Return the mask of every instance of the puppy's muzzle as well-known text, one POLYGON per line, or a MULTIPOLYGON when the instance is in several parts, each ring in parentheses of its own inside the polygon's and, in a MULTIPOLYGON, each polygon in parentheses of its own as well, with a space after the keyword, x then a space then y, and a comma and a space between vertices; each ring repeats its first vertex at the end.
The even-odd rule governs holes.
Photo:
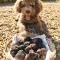
POLYGON ((26 13, 29 14, 31 12, 28 10, 26 10, 26 13))

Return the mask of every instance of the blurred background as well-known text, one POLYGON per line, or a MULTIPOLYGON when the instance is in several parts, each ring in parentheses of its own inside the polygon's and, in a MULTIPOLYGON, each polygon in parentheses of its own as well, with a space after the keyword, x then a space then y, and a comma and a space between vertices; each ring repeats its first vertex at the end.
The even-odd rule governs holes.
MULTIPOLYGON (((0 0, 0 3, 9 2, 15 2, 17 0, 0 0)), ((43 0, 41 1, 48 2, 59 2, 60 0, 43 0)))
MULTIPOLYGON (((11 39, 12 41, 12 36, 15 34, 16 30, 16 23, 15 18, 16 20, 17 13, 14 12, 13 7, 16 0, 0 0, 0 60, 10 60, 6 58, 5 51, 9 50, 10 46, 11 41, 10 43, 11 39)), ((42 0, 43 2, 43 9, 40 13, 40 15, 42 19, 45 23, 46 24, 50 35, 52 36, 53 40, 52 40, 55 44, 57 49, 58 49, 57 52, 57 54, 55 56, 57 55, 58 56, 56 60, 60 60, 60 44, 59 45, 58 43, 60 43, 60 3, 59 4, 60 0, 42 0), (57 44, 55 42, 58 42, 57 44), (58 48, 57 47, 58 45, 58 48)))
MULTIPOLYGON (((0 0, 0 3, 10 2, 8 3, 12 2, 15 2, 17 0, 0 0)), ((60 2, 60 0, 43 0, 41 1, 48 2, 60 2)))

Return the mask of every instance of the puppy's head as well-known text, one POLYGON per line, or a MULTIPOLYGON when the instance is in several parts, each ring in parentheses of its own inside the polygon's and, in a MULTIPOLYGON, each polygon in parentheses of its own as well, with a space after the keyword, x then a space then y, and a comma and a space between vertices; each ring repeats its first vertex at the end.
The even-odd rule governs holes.
POLYGON ((41 1, 37 0, 17 0, 15 4, 15 10, 20 13, 24 13, 23 14, 26 20, 27 19, 28 20, 32 18, 30 17, 35 17, 42 9, 42 5, 41 1))

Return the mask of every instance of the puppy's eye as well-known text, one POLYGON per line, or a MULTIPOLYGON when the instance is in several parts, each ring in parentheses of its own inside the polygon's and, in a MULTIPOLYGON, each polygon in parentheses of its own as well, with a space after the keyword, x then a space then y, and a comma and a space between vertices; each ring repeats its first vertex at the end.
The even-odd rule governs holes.
POLYGON ((20 2, 20 6, 21 8, 25 7, 25 5, 23 1, 20 2))
POLYGON ((22 3, 21 8, 25 7, 25 4, 23 4, 22 3))

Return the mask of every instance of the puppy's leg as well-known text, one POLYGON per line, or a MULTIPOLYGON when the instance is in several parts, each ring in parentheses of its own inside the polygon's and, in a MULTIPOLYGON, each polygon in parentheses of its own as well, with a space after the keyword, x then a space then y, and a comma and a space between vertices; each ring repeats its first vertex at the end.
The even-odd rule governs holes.
POLYGON ((24 60, 25 56, 25 54, 23 50, 19 50, 15 57, 16 60, 24 60))
POLYGON ((33 50, 29 50, 29 51, 28 55, 27 53, 24 60, 34 60, 32 59, 34 55, 33 56, 34 52, 33 50))
POLYGON ((25 59, 23 60, 31 60, 30 56, 28 55, 30 54, 26 54, 25 59))
POLYGON ((42 49, 38 49, 37 52, 39 54, 39 58, 42 60, 45 60, 47 50, 44 48, 40 48, 42 49))
POLYGON ((44 60, 45 60, 46 55, 47 51, 46 48, 41 48, 41 56, 42 54, 41 59, 44 60))
POLYGON ((24 60, 38 60, 38 54, 36 53, 32 50, 30 50, 28 55, 27 53, 24 60))
POLYGON ((40 59, 41 56, 41 49, 38 49, 37 52, 39 56, 40 59))

